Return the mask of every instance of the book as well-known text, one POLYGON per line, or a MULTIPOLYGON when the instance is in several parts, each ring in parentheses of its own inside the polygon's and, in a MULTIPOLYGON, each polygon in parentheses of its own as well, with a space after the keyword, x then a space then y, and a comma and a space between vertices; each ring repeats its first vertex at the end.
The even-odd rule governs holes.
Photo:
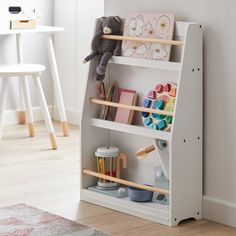
MULTIPOLYGON (((172 40, 173 38, 175 22, 175 15, 167 13, 161 14, 163 13, 154 13, 142 12, 140 13, 130 13, 125 19, 124 36, 136 37, 147 38, 161 39, 172 40)), ((160 44, 156 43, 152 43, 129 41, 123 41, 122 46, 122 56, 129 57, 141 58, 155 60, 170 61, 171 45, 160 44)))
MULTIPOLYGON (((137 99, 136 91, 132 90, 124 89, 119 89, 119 103, 129 105, 136 105, 137 99)), ((134 115, 134 111, 128 110, 130 109, 121 108, 117 108, 116 116, 114 121, 116 122, 128 124, 131 124, 133 120, 134 115)))

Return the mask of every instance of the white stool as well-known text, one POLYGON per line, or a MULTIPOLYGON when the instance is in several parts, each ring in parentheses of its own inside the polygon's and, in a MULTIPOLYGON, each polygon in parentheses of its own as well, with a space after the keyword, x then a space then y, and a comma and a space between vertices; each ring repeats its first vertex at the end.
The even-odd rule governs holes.
POLYGON ((22 79, 23 89, 25 99, 27 115, 28 115, 28 125, 30 137, 35 137, 34 121, 33 116, 30 96, 29 89, 27 81, 26 76, 31 76, 34 80, 36 86, 39 99, 40 103, 48 130, 51 143, 52 149, 57 149, 57 145, 55 133, 52 123, 45 97, 40 80, 40 76, 43 71, 45 71, 45 66, 41 65, 33 64, 15 64, 11 65, 0 65, 0 77, 2 77, 2 85, 0 93, 0 138, 2 137, 3 121, 3 115, 5 107, 5 103, 7 91, 9 80, 8 78, 13 77, 18 77, 22 79))

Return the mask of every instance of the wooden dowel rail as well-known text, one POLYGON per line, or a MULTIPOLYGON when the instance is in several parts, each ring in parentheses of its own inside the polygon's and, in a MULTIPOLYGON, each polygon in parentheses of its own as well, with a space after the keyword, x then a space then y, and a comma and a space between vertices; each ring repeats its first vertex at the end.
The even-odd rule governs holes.
POLYGON ((167 194, 171 193, 167 190, 158 188, 145 185, 144 185, 129 181, 117 178, 102 174, 92 171, 85 169, 83 169, 83 172, 84 174, 96 177, 100 179, 103 179, 117 183, 127 186, 129 186, 141 189, 150 191, 155 192, 166 194, 167 194))
POLYGON ((164 44, 178 46, 182 46, 184 42, 175 40, 158 39, 149 38, 133 37, 126 36, 110 35, 103 35, 102 37, 103 39, 118 40, 133 41, 137 42, 154 43, 164 44))
POLYGON ((125 104, 118 103, 106 101, 94 98, 91 98, 89 99, 90 103, 96 104, 109 106, 118 108, 122 108, 136 111, 143 112, 158 114, 161 115, 172 116, 175 114, 172 112, 164 111, 156 109, 142 107, 129 105, 125 104))

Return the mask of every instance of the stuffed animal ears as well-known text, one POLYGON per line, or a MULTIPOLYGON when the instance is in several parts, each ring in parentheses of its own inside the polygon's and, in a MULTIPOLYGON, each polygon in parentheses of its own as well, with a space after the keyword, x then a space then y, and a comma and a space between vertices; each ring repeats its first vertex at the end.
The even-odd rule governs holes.
MULTIPOLYGON (((119 24, 121 22, 121 18, 119 16, 115 16, 114 18, 119 24)), ((107 17, 101 17, 100 20, 101 18, 101 22, 104 22, 107 17)))
POLYGON ((119 24, 121 22, 121 18, 119 16, 115 16, 115 18, 118 22, 119 24))
POLYGON ((101 21, 104 22, 107 17, 101 17, 101 21))

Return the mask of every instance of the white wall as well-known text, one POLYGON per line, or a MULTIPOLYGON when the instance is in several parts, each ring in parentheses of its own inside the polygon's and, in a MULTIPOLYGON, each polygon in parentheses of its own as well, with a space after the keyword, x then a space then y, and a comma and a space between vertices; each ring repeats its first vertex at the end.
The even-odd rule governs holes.
POLYGON ((55 25, 66 27, 66 33, 55 37, 55 45, 58 58, 58 63, 62 84, 67 112, 70 122, 75 123, 79 123, 80 114, 82 107, 82 97, 84 84, 84 80, 87 75, 87 70, 88 66, 81 63, 83 59, 90 51, 90 45, 94 27, 95 18, 102 16, 104 11, 103 0, 70 0, 69 6, 67 0, 54 0, 54 19, 55 25))
MULTIPOLYGON (((9 5, 23 6, 25 8, 30 9, 35 8, 37 13, 44 15, 40 21, 41 24, 49 25, 53 25, 53 0, 39 0, 41 1, 33 0, 5 0, 0 2, 1 14, 2 20, 8 10, 9 5)), ((46 65, 48 68, 48 63, 47 59, 45 41, 43 35, 23 35, 24 61, 30 63, 40 63, 46 65)), ((8 36, 4 37, 0 36, 0 63, 16 63, 16 45, 14 36, 8 36)), ((19 93, 18 82, 12 79, 8 97, 7 108, 9 110, 16 110, 19 106, 19 93)), ((42 75, 42 80, 48 104, 53 104, 52 85, 50 77, 48 70, 42 75)), ((32 83, 30 83, 32 88, 31 90, 32 100, 33 106, 38 106, 39 103, 34 95, 34 87, 32 87, 32 83)))
POLYGON ((128 0, 105 0, 105 13, 109 15, 117 14, 124 17, 129 11, 146 11, 175 12, 178 20, 201 22, 204 26, 204 87, 204 108, 205 112, 204 118, 205 126, 204 130, 205 134, 204 147, 204 193, 206 197, 204 199, 204 217, 231 225, 236 226, 236 157, 236 147, 235 143, 236 137, 236 124, 235 126, 236 114, 235 106, 236 96, 235 90, 236 84, 236 72, 235 68, 236 56, 236 46, 235 42, 236 30, 236 13, 235 15, 236 4, 236 0, 229 0, 225 1, 219 0, 164 0, 128 0))

